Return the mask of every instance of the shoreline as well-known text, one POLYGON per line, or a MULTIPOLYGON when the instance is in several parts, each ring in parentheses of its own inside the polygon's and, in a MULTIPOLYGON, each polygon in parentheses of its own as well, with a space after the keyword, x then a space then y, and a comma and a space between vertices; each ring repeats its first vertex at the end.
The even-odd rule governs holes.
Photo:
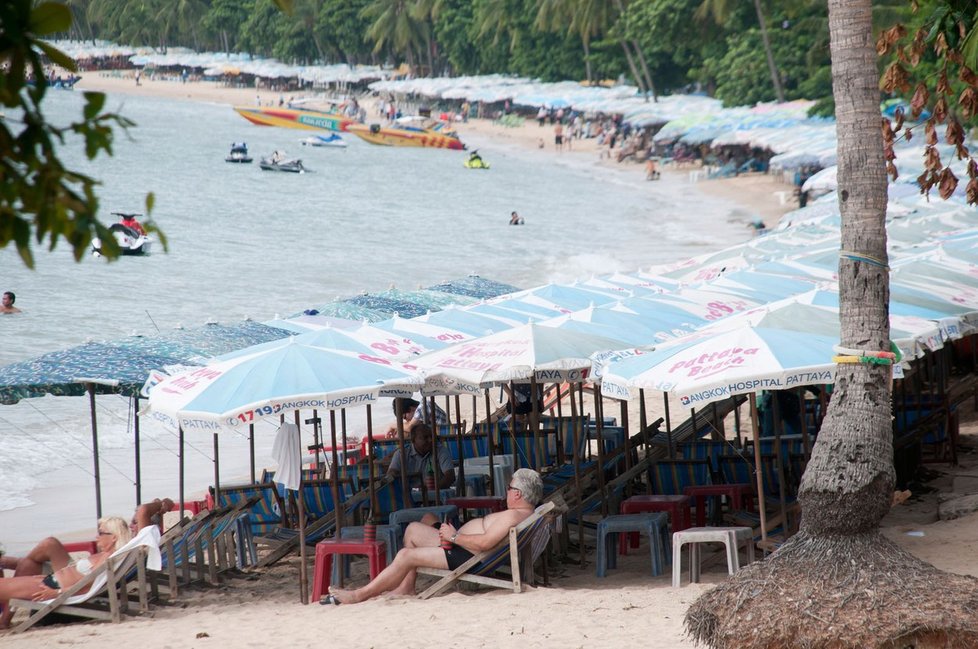
MULTIPOLYGON (((113 71, 109 72, 86 72, 75 86, 78 91, 97 91, 112 94, 158 97, 216 104, 254 106, 257 100, 264 106, 274 106, 282 96, 287 99, 292 95, 251 88, 234 88, 208 81, 189 81, 185 83, 175 79, 142 79, 137 87, 132 71, 113 71)), ((486 118, 473 118, 456 124, 456 129, 463 141, 470 136, 489 140, 495 145, 506 145, 523 151, 554 155, 555 161, 564 158, 578 162, 591 163, 602 168, 617 171, 637 183, 646 183, 644 165, 629 161, 619 163, 607 157, 601 157, 596 138, 573 141, 563 152, 554 151, 553 126, 540 127, 535 120, 528 120, 520 127, 501 126, 486 118), (542 138, 544 147, 538 146, 542 138)), ((702 180, 692 174, 697 168, 665 168, 661 171, 677 182, 685 182, 704 195, 737 205, 737 211, 744 213, 745 223, 759 215, 771 230, 782 216, 797 207, 792 194, 793 187, 784 183, 780 177, 754 173, 729 178, 702 180)), ((372 101, 366 101, 367 122, 380 121, 372 101)))

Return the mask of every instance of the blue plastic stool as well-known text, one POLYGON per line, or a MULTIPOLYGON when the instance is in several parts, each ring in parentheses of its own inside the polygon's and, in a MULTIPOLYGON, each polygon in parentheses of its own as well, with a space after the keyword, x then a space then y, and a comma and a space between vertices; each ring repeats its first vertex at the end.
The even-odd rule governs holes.
MULTIPOLYGON (((397 525, 376 525, 376 539, 385 542, 387 566, 392 563, 396 554, 401 547, 401 528, 397 525)), ((343 561, 333 561, 331 583, 340 583, 340 567, 342 564, 345 576, 349 576, 352 555, 337 555, 343 561)), ((364 535, 363 526, 350 526, 341 528, 340 539, 362 540, 364 535)))
POLYGON ((664 512, 651 512, 648 513, 611 515, 601 520, 597 527, 596 577, 605 577, 607 569, 615 569, 617 564, 617 542, 619 533, 636 532, 645 533, 649 538, 652 576, 662 575, 663 560, 668 560, 664 548, 669 546, 663 543, 663 538, 668 538, 668 515, 664 512), (612 534, 611 542, 606 538, 612 534))
POLYGON ((393 526, 400 526, 402 537, 404 530, 409 522, 419 522, 425 514, 431 513, 438 517, 443 522, 450 522, 457 523, 458 515, 458 508, 454 505, 438 505, 440 506, 417 507, 398 510, 390 513, 389 518, 389 524, 393 526))

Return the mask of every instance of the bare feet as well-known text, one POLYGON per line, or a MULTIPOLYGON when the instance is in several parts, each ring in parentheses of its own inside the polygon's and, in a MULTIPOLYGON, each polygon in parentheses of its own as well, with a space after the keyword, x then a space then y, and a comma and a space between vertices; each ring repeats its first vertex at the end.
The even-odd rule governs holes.
POLYGON ((334 596, 341 604, 352 604, 359 603, 359 600, 356 595, 356 591, 330 587, 330 594, 334 596))

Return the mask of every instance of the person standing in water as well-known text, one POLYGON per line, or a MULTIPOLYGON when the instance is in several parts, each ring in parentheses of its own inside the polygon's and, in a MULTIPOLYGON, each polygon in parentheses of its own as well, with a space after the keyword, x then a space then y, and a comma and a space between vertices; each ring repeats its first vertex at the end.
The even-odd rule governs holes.
POLYGON ((512 211, 509 223, 511 225, 520 225, 524 224, 524 219, 518 215, 517 211, 512 211))

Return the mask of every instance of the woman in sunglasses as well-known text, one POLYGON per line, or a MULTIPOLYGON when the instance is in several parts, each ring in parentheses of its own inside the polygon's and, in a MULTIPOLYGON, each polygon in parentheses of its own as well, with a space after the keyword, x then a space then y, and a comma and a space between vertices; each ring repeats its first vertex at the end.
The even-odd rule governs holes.
POLYGON ((84 578, 107 559, 114 551, 130 541, 134 533, 148 526, 161 523, 163 514, 171 508, 173 503, 169 498, 144 504, 138 508, 132 521, 128 523, 122 517, 103 517, 98 522, 97 552, 81 559, 73 560, 64 546, 58 539, 51 537, 41 542, 23 558, 0 557, 0 569, 11 568, 15 570, 13 578, 0 579, 0 629, 8 628, 12 614, 8 601, 14 598, 38 601, 56 598, 63 589, 71 587, 84 578), (54 572, 45 576, 41 575, 44 563, 50 563, 54 572))

